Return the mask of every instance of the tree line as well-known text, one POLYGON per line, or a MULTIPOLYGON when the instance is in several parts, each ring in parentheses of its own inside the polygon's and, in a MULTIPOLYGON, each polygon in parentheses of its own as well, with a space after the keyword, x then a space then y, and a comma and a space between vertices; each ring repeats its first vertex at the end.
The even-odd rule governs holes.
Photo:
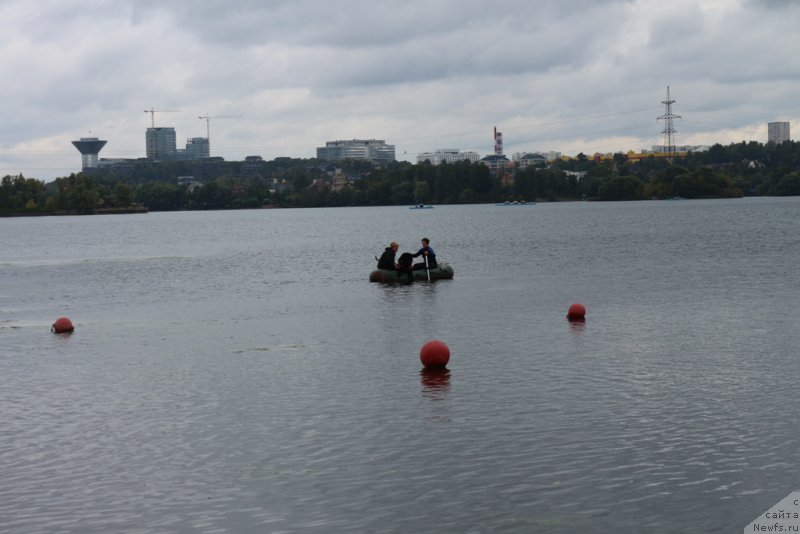
POLYGON ((123 208, 140 205, 155 211, 259 208, 266 205, 289 207, 358 206, 503 202, 507 200, 633 200, 682 198, 716 198, 761 195, 779 196, 800 195, 800 143, 791 141, 779 144, 750 142, 713 146, 707 151, 687 154, 670 160, 655 157, 633 160, 621 153, 609 158, 595 158, 580 154, 574 159, 557 160, 545 168, 512 169, 495 175, 482 163, 462 162, 443 164, 396 162, 380 167, 365 161, 348 160, 333 163, 312 159, 280 158, 270 161, 226 162, 219 158, 189 162, 140 162, 61 177, 49 183, 19 175, 0 179, 0 214, 92 213, 101 208, 123 208), (348 178, 346 187, 332 187, 334 171, 348 178), (177 183, 180 176, 193 178, 185 183, 177 183))

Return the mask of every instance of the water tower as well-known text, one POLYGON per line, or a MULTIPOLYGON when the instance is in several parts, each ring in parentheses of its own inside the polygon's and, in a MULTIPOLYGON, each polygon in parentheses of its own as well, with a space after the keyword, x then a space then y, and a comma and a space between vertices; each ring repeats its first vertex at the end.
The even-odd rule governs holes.
POLYGON ((82 155, 82 170, 85 170, 97 167, 99 153, 108 141, 92 137, 93 138, 80 138, 80 140, 72 141, 72 144, 79 150, 82 155))

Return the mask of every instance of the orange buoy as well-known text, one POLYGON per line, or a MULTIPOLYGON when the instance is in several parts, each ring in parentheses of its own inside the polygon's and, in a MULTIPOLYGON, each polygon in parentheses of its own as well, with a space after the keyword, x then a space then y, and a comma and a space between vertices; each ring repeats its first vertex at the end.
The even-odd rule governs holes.
POLYGON ((70 319, 66 317, 60 317, 52 324, 51 331, 55 333, 70 333, 74 331, 74 327, 70 319))
POLYGON ((450 351, 448 346, 443 342, 439 340, 430 340, 423 345, 420 351, 420 359, 423 365, 427 368, 444 368, 450 360, 450 351))
POLYGON ((567 315, 567 319, 571 321, 580 321, 585 320, 586 310, 585 305, 578 303, 574 303, 569 307, 567 315))

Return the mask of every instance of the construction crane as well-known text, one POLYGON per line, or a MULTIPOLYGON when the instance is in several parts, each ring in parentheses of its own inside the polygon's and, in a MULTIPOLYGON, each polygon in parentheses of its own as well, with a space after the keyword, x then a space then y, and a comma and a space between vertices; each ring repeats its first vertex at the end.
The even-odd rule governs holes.
POLYGON ((156 110, 152 108, 148 110, 144 110, 145 113, 147 113, 151 114, 151 128, 155 128, 154 123, 154 121, 155 113, 174 112, 179 112, 175 110, 156 110))
POLYGON ((210 119, 215 118, 213 119, 220 118, 234 118, 239 116, 237 115, 224 115, 210 116, 207 112, 206 114, 198 117, 200 119, 206 121, 207 133, 207 141, 208 143, 209 157, 211 153, 210 150, 210 119))

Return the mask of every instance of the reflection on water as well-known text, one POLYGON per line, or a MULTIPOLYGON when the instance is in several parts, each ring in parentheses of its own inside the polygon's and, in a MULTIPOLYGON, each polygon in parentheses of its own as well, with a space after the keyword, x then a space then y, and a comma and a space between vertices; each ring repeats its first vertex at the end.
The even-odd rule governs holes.
POLYGON ((422 395, 433 400, 442 400, 446 397, 450 390, 450 370, 446 369, 423 368, 420 372, 420 380, 422 388, 422 395))
POLYGON ((586 326, 586 319, 568 319, 569 326, 571 331, 576 332, 583 332, 586 326))
POLYGON ((421 390, 425 413, 424 420, 428 423, 439 425, 451 422, 450 413, 450 403, 444 401, 447 401, 450 393, 450 371, 445 368, 424 368, 420 370, 420 376, 421 390))

